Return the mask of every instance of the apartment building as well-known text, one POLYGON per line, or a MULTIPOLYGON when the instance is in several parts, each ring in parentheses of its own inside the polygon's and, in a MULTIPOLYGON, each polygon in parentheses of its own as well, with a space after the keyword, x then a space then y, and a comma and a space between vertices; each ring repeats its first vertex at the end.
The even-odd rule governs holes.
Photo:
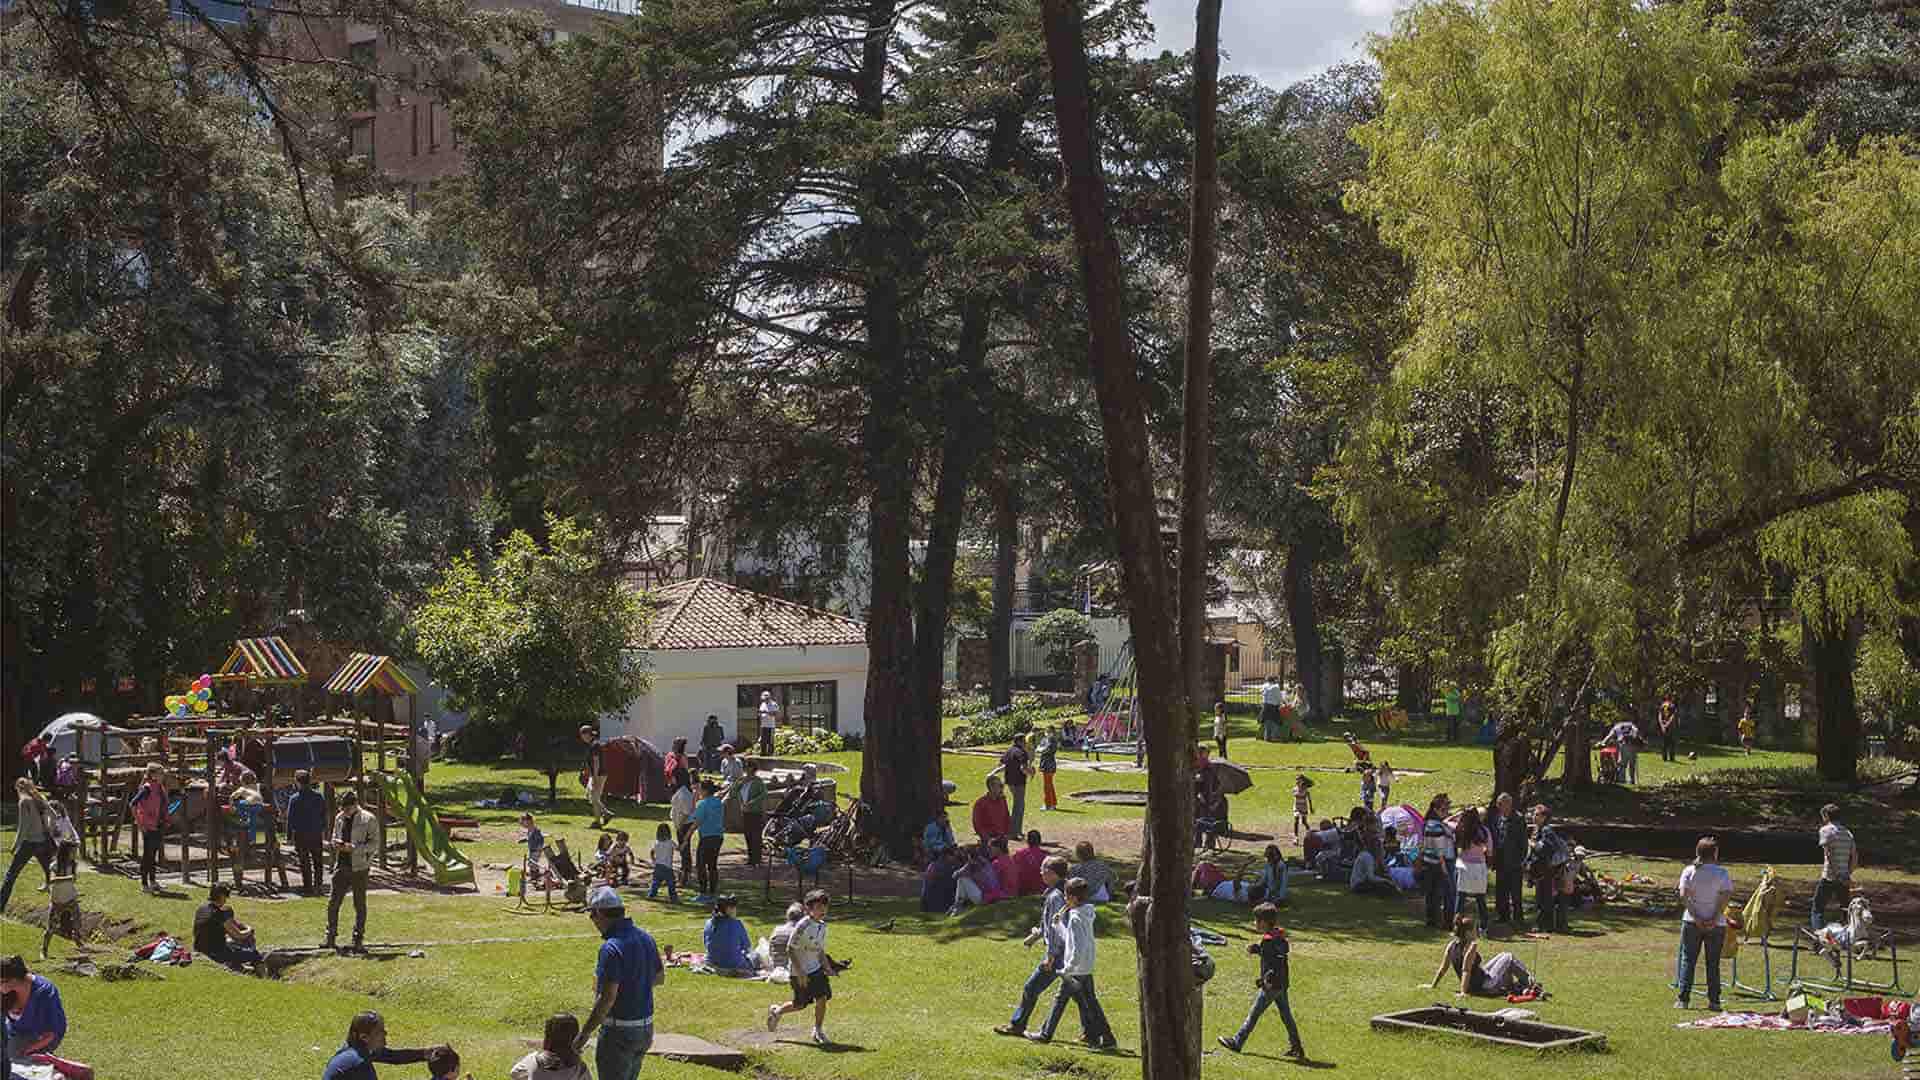
MULTIPOLYGON (((454 124, 454 106, 420 83, 428 65, 384 38, 375 27, 339 20, 310 20, 306 29, 307 45, 322 55, 340 58, 380 75, 366 83, 364 107, 344 116, 353 154, 365 157, 378 172, 417 196, 438 181, 462 172, 466 163, 454 124)), ((475 10, 520 10, 544 17, 550 25, 551 40, 561 41, 572 35, 589 32, 599 20, 628 17, 638 12, 639 0, 471 0, 475 10)), ((457 78, 464 64, 458 56, 452 64, 457 78)))

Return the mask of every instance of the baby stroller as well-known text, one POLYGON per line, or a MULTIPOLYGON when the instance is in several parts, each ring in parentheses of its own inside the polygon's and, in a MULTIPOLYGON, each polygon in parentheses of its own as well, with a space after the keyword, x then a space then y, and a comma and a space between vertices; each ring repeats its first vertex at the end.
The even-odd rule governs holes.
POLYGON ((767 815, 764 838, 769 850, 800 846, 811 840, 816 830, 835 819, 834 807, 818 794, 815 784, 803 782, 784 791, 780 804, 767 815))
POLYGON ((1623 782, 1624 776, 1622 768, 1619 748, 1613 744, 1597 746, 1596 751, 1596 761, 1595 774, 1601 784, 1619 784, 1623 782))

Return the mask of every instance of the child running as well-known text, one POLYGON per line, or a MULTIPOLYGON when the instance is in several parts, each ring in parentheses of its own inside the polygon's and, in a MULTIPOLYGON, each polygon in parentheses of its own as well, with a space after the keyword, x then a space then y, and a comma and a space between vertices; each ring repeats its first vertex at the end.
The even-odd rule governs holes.
POLYGON ((1063 890, 1067 907, 1055 918, 1063 943, 1059 990, 1049 1015, 1040 1031, 1027 1033, 1027 1038, 1040 1043, 1051 1042, 1069 999, 1079 1008, 1084 1042, 1093 1049, 1110 1050, 1116 1046, 1116 1040, 1095 992, 1093 979, 1096 945, 1094 929, 1095 911, 1087 881, 1078 877, 1068 880, 1063 890))
POLYGON ((1269 1005, 1275 1005, 1288 1033, 1290 1043, 1285 1056, 1304 1060, 1306 1056, 1288 1000, 1289 966, 1289 944, 1284 931, 1278 925, 1278 909, 1269 902, 1254 907, 1254 917, 1262 938, 1249 946, 1248 951, 1260 957, 1260 972, 1256 985, 1256 995, 1246 1018, 1235 1036, 1218 1036, 1219 1045, 1237 1053, 1241 1051, 1262 1014, 1269 1005))
POLYGON ((1303 827, 1307 828, 1313 808, 1310 792, 1313 781, 1303 774, 1297 774, 1293 792, 1294 807, 1293 834, 1295 841, 1300 840, 1303 827))
POLYGON ((1382 809, 1386 808, 1391 805, 1391 790, 1395 780, 1395 774, 1390 762, 1383 759, 1376 773, 1382 809))
POLYGON ((1361 765, 1361 774, 1360 795, 1362 804, 1369 813, 1373 812, 1377 789, 1377 778, 1375 770, 1371 763, 1361 765))
POLYGON ((810 1003, 814 1008, 814 1023, 810 1038, 814 1043, 823 1046, 832 1044, 824 1031, 824 1020, 832 995, 831 976, 845 969, 845 964, 836 963, 826 951, 826 942, 829 895, 825 890, 815 889, 804 897, 807 915, 794 930, 788 944, 790 976, 793 988, 793 1001, 770 1006, 766 1015, 767 1031, 776 1031, 783 1015, 805 1009, 810 1003))

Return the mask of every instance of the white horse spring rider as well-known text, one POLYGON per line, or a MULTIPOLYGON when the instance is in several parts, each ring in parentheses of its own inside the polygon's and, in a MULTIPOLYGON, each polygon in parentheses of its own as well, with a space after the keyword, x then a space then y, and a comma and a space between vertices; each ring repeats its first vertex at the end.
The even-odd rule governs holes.
POLYGON ((1866 896, 1857 896, 1848 903, 1846 923, 1829 923, 1814 934, 1816 952, 1827 957, 1838 973, 1845 953, 1851 951, 1855 960, 1869 959, 1877 953, 1880 937, 1873 932, 1874 918, 1866 896))

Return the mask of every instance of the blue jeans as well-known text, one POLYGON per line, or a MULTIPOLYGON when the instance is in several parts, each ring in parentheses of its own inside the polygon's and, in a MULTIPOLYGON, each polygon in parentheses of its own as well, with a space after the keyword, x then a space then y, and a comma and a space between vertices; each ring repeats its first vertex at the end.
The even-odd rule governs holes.
POLYGON ((1825 915, 1829 902, 1836 899, 1844 900, 1848 893, 1849 883, 1830 881, 1823 878, 1816 882, 1811 904, 1810 919, 1810 928, 1817 931, 1826 923, 1825 915))
POLYGON ((677 903, 676 877, 673 867, 669 865, 655 864, 653 868, 652 881, 646 897, 650 900, 655 899, 662 885, 666 887, 671 902, 677 903))
POLYGON ((1449 869, 1438 864, 1430 864, 1422 869, 1425 921, 1430 926, 1445 929, 1454 896, 1449 869))
POLYGON ((1021 999, 1009 1022, 1009 1026, 1023 1030, 1033 1014, 1039 997, 1058 976, 1057 969, 1061 961, 1056 956, 1051 967, 1037 965, 1023 986, 1021 999))
POLYGON ((5 874, 4 883, 0 883, 0 911, 4 911, 13 891, 16 880, 29 861, 38 860, 44 874, 51 878, 52 843, 47 841, 31 842, 16 842, 11 861, 5 874))
POLYGON ((596 1075, 603 1080, 637 1080, 645 1056, 653 1040, 652 1027, 604 1027, 600 1028, 595 1055, 596 1075))
POLYGON ((1094 990, 1091 975, 1071 975, 1061 974, 1060 987, 1049 1015, 1040 1033, 1043 1038, 1052 1039, 1069 1000, 1073 1001, 1078 1008, 1084 1037, 1091 1042, 1112 1038, 1112 1032, 1094 990))
POLYGON ((1290 1009, 1287 989, 1283 987, 1270 991, 1263 988, 1258 990, 1244 1022, 1233 1038, 1236 1045, 1243 1045, 1250 1036, 1259 1019, 1269 1005, 1276 1006, 1279 1015, 1287 1030, 1290 1047, 1302 1045, 1296 1023, 1290 1009))
POLYGON ((1720 928, 1703 928, 1692 922, 1683 922, 1681 930, 1682 957, 1679 975, 1678 1000, 1684 1003, 1688 1000, 1694 983, 1697 962, 1703 943, 1705 947, 1707 968, 1706 979, 1709 1006, 1719 1008, 1721 996, 1720 962, 1725 939, 1725 931, 1720 928))

